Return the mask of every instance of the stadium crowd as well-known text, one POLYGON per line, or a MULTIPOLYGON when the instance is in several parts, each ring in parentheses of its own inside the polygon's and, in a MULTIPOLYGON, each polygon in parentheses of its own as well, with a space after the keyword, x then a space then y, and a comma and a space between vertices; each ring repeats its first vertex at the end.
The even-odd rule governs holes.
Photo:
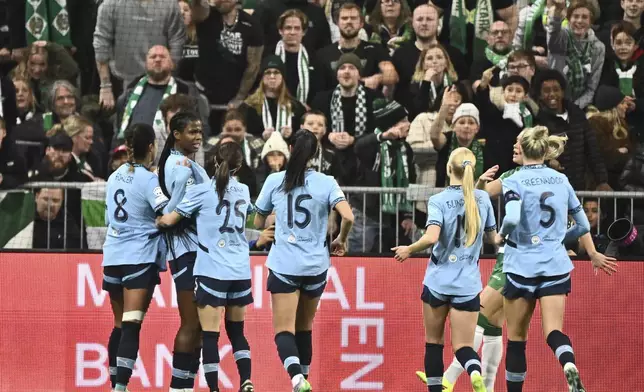
MULTIPOLYGON (((284 169, 294 132, 303 127, 315 133, 321 146, 315 169, 335 177, 341 185, 371 187, 446 186, 446 162, 453 149, 467 146, 476 156, 475 177, 498 165, 498 175, 517 166, 511 159, 516 136, 526 127, 545 124, 551 133, 569 136, 563 155, 547 164, 566 175, 575 190, 644 191, 644 103, 644 47, 642 21, 644 0, 508 0, 356 0, 142 0, 76 0, 24 1, 0 1, 0 191, 37 181, 102 182, 127 159, 122 137, 129 124, 142 123, 153 125, 160 153, 169 133, 170 119, 180 111, 196 112, 204 125, 203 144, 195 160, 203 165, 217 143, 231 141, 242 145, 245 160, 236 177, 250 188, 251 198, 256 198, 268 174, 284 169)), ((350 251, 375 251, 383 238, 382 248, 411 243, 413 227, 424 228, 427 206, 390 196, 350 195, 356 221, 350 237, 350 251)), ((83 247, 76 233, 83 226, 79 192, 69 191, 63 207, 61 191, 42 189, 35 194, 37 220, 56 222, 68 209, 72 221, 58 226, 74 231, 73 243, 83 247)), ((636 225, 644 222, 644 203, 602 203, 586 198, 583 203, 600 251, 608 245, 607 230, 614 217, 631 216, 636 225)))

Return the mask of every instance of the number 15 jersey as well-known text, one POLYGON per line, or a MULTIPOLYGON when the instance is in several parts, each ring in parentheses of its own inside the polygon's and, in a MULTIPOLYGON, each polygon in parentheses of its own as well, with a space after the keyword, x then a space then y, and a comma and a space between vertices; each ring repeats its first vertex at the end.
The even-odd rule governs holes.
POLYGON ((330 266, 330 261, 326 239, 329 212, 340 202, 346 200, 344 194, 334 178, 308 169, 305 174, 305 185, 294 189, 286 194, 281 188, 286 172, 272 173, 267 179, 256 201, 256 209, 263 215, 269 215, 274 209, 276 214, 275 233, 275 242, 269 253, 267 265, 272 271, 282 274, 298 276, 314 276, 324 273, 330 266))
POLYGON ((565 175, 543 165, 526 165, 502 182, 505 203, 515 200, 521 203, 521 212, 519 224, 508 236, 505 248, 503 272, 516 274, 525 277, 553 276, 567 274, 573 269, 573 265, 562 242, 567 230, 568 215, 579 211, 582 207, 565 175))

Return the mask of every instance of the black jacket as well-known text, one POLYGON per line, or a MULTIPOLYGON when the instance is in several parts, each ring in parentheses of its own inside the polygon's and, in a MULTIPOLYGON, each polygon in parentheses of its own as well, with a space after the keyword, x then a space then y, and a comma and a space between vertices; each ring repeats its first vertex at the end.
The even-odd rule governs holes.
POLYGON ((25 159, 18 153, 16 151, 14 143, 5 139, 3 142, 2 148, 0 148, 0 175, 2 176, 2 180, 0 183, 0 189, 14 189, 27 181, 27 169, 25 159))
POLYGON ((563 168, 563 172, 568 178, 574 190, 586 190, 585 175, 588 168, 593 176, 596 184, 608 183, 608 175, 598 146, 595 132, 591 127, 584 112, 575 104, 568 100, 564 100, 564 108, 568 114, 568 122, 547 108, 542 106, 536 118, 535 125, 545 125, 549 130, 550 134, 566 134, 568 138, 564 151, 558 160, 563 168))

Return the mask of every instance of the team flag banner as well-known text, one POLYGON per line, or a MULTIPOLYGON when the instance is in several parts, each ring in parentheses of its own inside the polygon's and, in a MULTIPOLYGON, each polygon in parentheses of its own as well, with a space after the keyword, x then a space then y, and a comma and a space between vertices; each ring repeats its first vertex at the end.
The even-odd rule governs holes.
MULTIPOLYGON (((24 392, 67 391, 109 391, 107 342, 113 323, 107 292, 102 291, 101 254, 46 254, 1 252, 0 260, 0 391, 24 392)), ((313 357, 310 380, 315 390, 322 392, 351 391, 427 391, 413 373, 423 368, 424 344, 420 297, 427 260, 419 258, 401 264, 389 258, 347 258, 335 258, 328 274, 328 286, 322 298, 313 333, 313 357)), ((636 371, 644 346, 644 292, 641 284, 644 273, 644 263, 622 262, 619 273, 612 277, 594 274, 589 262, 578 261, 572 274, 573 290, 566 303, 565 332, 571 337, 580 371, 588 391, 640 391, 640 372, 636 371)), ((168 391, 171 376, 172 343, 179 324, 176 296, 169 273, 164 273, 142 327, 140 352, 129 387, 131 391, 168 391)), ((264 256, 253 256, 252 261, 254 303, 248 310, 245 328, 251 351, 254 385, 259 392, 282 392, 290 390, 290 381, 278 357, 274 344, 269 293, 264 290, 267 275, 264 256)), ((555 392, 567 390, 561 367, 546 344, 540 325, 540 312, 538 307, 532 321, 527 350, 528 368, 525 391, 555 392)), ((221 358, 219 377, 221 391, 238 391, 239 382, 230 344, 222 331, 219 349, 221 358)), ((503 362, 497 377, 495 391, 505 391, 503 362)), ((494 260, 480 260, 484 279, 491 273, 494 260)), ((456 387, 457 392, 471 391, 467 376, 462 376, 456 387)), ((451 362, 450 334, 446 332, 445 365, 451 362)), ((201 370, 195 391, 208 390, 201 370)))

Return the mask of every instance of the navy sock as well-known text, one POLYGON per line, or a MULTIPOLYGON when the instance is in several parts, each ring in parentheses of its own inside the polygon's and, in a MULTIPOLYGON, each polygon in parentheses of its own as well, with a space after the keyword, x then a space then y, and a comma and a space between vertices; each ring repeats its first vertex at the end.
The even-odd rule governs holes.
POLYGON ((190 376, 191 371, 190 370, 193 360, 194 353, 173 352, 173 365, 171 382, 170 386, 171 388, 180 389, 191 388, 194 384, 194 380, 190 376))
POLYGON ((428 389, 429 392, 440 392, 443 390, 442 385, 442 381, 444 369, 443 358, 443 353, 444 345, 436 344, 426 343, 425 348, 425 356, 424 360, 428 389))
POLYGON ((481 373, 481 363, 478 354, 474 351, 472 347, 463 347, 455 352, 455 356, 461 365, 467 372, 470 376, 475 370, 481 373))
POLYGON ((211 392, 219 391, 218 386, 218 374, 220 357, 219 359, 218 343, 220 334, 219 332, 203 331, 203 364, 204 374, 209 388, 211 392))
POLYGON ((138 354, 141 324, 133 322, 126 321, 122 323, 121 338, 118 346, 116 363, 117 367, 117 373, 115 379, 115 385, 127 386, 129 382, 138 354))
POLYGON ((292 378, 297 375, 302 373, 299 356, 294 334, 287 332, 280 332, 275 337, 275 342, 277 346, 278 353, 282 362, 290 377, 292 378))
POLYGON ((525 350, 526 350, 526 341, 514 341, 508 340, 506 351, 506 384, 508 392, 521 392, 523 389, 523 385, 525 380, 527 369, 525 350))
POLYGON ((571 342, 568 336, 564 334, 558 330, 554 330, 548 335, 547 340, 548 344, 555 354, 560 363, 562 367, 567 363, 571 363, 575 364, 575 360, 574 353, 571 342))
POLYGON ((303 376, 308 379, 309 374, 310 370, 310 366, 312 359, 312 331, 296 331, 295 338, 300 360, 303 376))
POLYGON ((225 322, 225 328, 233 349, 234 356, 240 377, 240 384, 243 384, 246 380, 250 380, 251 376, 251 354, 249 345, 244 333, 244 322, 235 322, 227 320, 225 322))
POLYGON ((109 370, 111 385, 113 389, 116 382, 117 364, 116 358, 121 337, 121 328, 114 327, 110 335, 108 343, 108 352, 109 370))

